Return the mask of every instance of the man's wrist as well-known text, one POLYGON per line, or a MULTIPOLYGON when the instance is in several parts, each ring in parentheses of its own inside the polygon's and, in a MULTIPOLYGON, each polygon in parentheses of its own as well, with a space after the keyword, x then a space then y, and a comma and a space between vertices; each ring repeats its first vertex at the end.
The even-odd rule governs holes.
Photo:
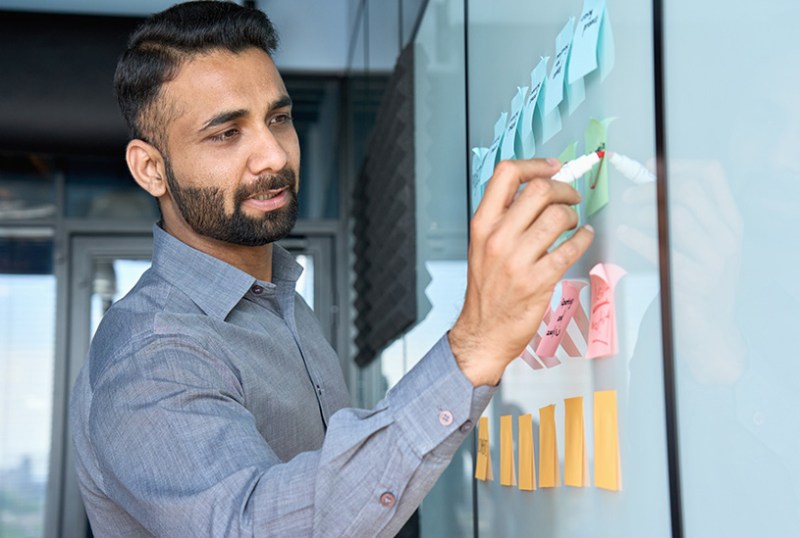
POLYGON ((475 336, 467 331, 463 331, 456 325, 447 335, 451 350, 458 366, 466 378, 472 383, 473 387, 485 386, 496 386, 500 381, 505 368, 495 362, 485 351, 481 349, 475 336))

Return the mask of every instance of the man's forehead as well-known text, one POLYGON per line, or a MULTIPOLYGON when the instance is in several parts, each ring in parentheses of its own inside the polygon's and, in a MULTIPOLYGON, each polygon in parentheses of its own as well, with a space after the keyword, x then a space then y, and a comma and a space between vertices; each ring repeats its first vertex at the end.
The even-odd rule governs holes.
POLYGON ((161 98, 172 120, 180 119, 194 123, 203 123, 218 111, 245 107, 255 95, 261 103, 265 104, 279 99, 287 94, 283 80, 269 56, 259 49, 253 48, 237 53, 225 50, 217 50, 193 56, 182 63, 174 77, 163 86, 161 98))

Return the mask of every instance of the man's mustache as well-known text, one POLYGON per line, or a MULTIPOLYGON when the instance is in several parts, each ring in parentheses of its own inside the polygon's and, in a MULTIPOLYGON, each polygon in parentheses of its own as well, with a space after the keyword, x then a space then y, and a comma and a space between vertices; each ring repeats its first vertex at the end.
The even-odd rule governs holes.
POLYGON ((294 171, 289 169, 284 169, 276 174, 262 175, 252 183, 239 187, 236 194, 237 200, 242 201, 264 191, 276 190, 289 187, 293 194, 296 183, 296 175, 294 171))

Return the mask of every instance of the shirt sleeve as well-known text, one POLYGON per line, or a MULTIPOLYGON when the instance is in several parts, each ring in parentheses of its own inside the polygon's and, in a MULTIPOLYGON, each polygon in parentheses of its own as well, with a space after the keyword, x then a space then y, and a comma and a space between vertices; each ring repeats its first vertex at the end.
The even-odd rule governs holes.
POLYGON ((445 336, 372 410, 342 409, 331 417, 323 446, 319 451, 304 452, 287 462, 281 462, 257 430, 253 415, 247 410, 236 374, 215 356, 214 350, 177 338, 161 338, 134 352, 134 356, 113 363, 93 382, 93 397, 89 418, 89 430, 103 488, 108 496, 149 532, 157 536, 394 536, 440 476, 488 403, 495 389, 490 387, 473 388, 457 366, 445 336))

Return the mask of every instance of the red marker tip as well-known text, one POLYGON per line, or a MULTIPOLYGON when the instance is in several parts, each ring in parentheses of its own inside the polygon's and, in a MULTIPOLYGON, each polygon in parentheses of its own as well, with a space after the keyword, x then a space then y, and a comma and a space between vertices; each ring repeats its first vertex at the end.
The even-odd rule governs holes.
POLYGON ((596 153, 600 159, 603 159, 605 155, 605 150, 598 150, 596 153))

